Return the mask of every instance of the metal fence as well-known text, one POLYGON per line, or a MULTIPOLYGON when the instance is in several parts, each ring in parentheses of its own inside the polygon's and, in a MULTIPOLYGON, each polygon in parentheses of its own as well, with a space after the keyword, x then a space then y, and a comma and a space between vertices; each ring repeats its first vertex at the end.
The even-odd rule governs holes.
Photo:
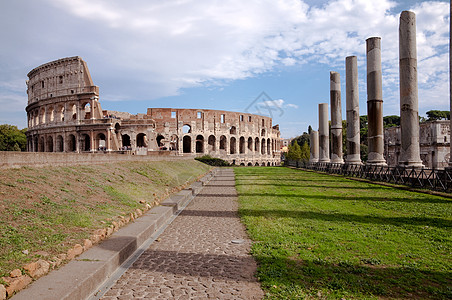
POLYGON ((399 166, 395 167, 368 165, 347 164, 329 163, 312 163, 300 161, 285 161, 285 165, 299 168, 303 168, 321 172, 325 172, 331 174, 337 174, 352 177, 364 178, 373 181, 379 181, 410 186, 412 187, 429 189, 444 192, 452 192, 452 169, 424 169, 404 167, 399 166))

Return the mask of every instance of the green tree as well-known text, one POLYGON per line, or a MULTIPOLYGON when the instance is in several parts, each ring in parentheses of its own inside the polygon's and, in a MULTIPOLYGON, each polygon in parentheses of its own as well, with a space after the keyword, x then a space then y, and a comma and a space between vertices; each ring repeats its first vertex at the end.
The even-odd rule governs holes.
POLYGON ((27 141, 25 133, 26 129, 19 130, 16 126, 6 124, 0 125, 0 151, 26 151, 26 145, 27 141))
POLYGON ((297 144, 296 142, 290 145, 289 144, 287 158, 288 160, 297 161, 301 159, 301 149, 298 143, 297 144))
POLYGON ((389 115, 391 116, 387 116, 383 117, 383 122, 384 128, 400 126, 400 116, 394 115, 389 115))
POLYGON ((440 120, 450 120, 450 111, 431 110, 426 112, 428 118, 427 121, 440 120))
POLYGON ((307 143, 304 143, 302 147, 301 146, 300 154, 301 160, 305 162, 309 161, 310 155, 310 148, 307 143))

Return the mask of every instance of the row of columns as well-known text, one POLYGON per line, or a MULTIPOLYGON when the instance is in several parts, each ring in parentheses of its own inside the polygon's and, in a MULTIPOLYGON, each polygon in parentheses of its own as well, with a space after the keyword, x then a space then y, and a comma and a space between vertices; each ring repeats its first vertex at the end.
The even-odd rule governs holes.
MULTIPOLYGON (((416 33, 415 13, 408 11, 403 11, 400 16, 399 33, 399 59, 400 81, 400 110, 402 141, 400 165, 412 167, 423 167, 420 157, 418 104, 416 33)), ((371 37, 366 40, 367 74, 367 101, 368 123, 368 165, 386 165, 384 154, 383 108, 381 53, 381 37, 371 37)), ((313 130, 310 135, 311 139, 311 155, 310 162, 321 162, 344 163, 342 145, 342 127, 340 77, 338 72, 330 72, 331 136, 331 159, 329 151, 328 103, 319 103, 319 132, 313 130)), ((352 164, 361 164, 360 151, 360 129, 357 62, 356 56, 348 56, 346 60, 346 85, 347 155, 345 159, 345 163, 352 164)))

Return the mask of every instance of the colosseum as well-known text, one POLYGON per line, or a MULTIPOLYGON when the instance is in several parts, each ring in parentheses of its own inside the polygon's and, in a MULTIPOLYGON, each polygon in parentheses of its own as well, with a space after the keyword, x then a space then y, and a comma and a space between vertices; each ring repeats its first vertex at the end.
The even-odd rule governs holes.
POLYGON ((197 156, 206 154, 224 159, 233 164, 244 165, 280 165, 280 134, 278 125, 272 126, 272 118, 251 114, 216 110, 194 109, 148 108, 146 114, 133 115, 125 112, 102 110, 99 99, 99 87, 94 85, 85 61, 77 56, 61 59, 41 65, 28 73, 29 80, 27 82, 28 103, 26 110, 28 119, 27 150, 33 152, 121 153, 125 155, 150 155, 164 152, 169 155, 197 156))

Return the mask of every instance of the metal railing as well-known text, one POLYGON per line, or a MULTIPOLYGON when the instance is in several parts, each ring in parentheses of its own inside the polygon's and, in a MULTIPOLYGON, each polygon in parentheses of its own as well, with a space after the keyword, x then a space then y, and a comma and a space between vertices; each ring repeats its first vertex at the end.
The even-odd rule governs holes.
POLYGON ((400 166, 394 167, 371 165, 345 164, 333 163, 312 163, 300 161, 285 161, 285 165, 298 168, 302 168, 332 174, 336 174, 345 176, 361 178, 373 181, 378 181, 410 186, 416 188, 422 188, 445 192, 452 192, 452 169, 424 169, 405 167, 400 166))

